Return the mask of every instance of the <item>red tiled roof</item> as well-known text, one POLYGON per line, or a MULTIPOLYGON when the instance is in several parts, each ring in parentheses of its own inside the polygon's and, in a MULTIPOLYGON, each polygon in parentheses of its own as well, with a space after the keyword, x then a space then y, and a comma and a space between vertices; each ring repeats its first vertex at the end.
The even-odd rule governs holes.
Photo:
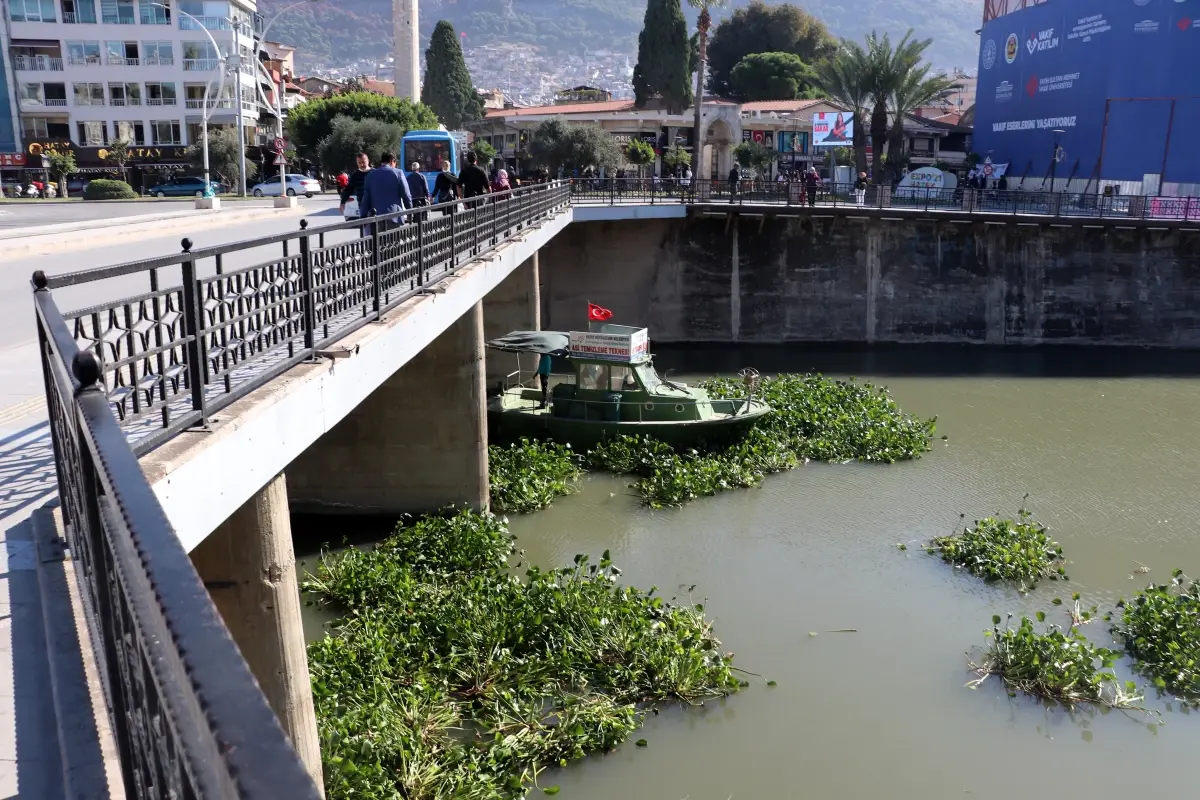
POLYGON ((362 79, 363 86, 366 91, 375 93, 390 97, 395 97, 395 83, 390 81, 381 81, 369 79, 362 79))
POLYGON ((828 103, 823 100, 790 100, 788 101, 755 101, 743 103, 741 107, 743 111, 752 111, 786 113, 792 113, 820 104, 828 103))
POLYGON ((580 113, 611 113, 634 110, 634 100, 613 100, 615 101, 574 103, 567 104, 510 108, 489 110, 485 116, 491 118, 548 115, 580 113))

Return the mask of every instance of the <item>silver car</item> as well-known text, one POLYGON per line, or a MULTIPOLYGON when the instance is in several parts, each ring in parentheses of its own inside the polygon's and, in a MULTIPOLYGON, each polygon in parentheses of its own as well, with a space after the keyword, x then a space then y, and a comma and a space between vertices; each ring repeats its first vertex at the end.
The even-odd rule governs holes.
MULTIPOLYGON (((286 174, 286 196, 292 196, 303 195, 310 198, 321 191, 321 184, 315 179, 301 174, 286 174)), ((253 197, 280 196, 280 182, 277 176, 276 178, 255 185, 252 190, 253 197)))

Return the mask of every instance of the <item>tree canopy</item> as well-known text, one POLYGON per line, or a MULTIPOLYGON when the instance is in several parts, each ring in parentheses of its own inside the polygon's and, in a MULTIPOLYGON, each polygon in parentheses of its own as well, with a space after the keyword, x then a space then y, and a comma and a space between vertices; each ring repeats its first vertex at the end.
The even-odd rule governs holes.
POLYGON ((405 98, 388 97, 368 92, 352 92, 325 98, 314 98, 298 106, 290 112, 287 121, 287 131, 300 156, 311 159, 317 158, 321 142, 332 133, 333 120, 341 115, 357 120, 372 119, 399 125, 403 131, 436 129, 438 124, 437 116, 425 104, 415 104, 405 98))
POLYGON ((554 118, 543 122, 536 128, 529 146, 529 153, 534 162, 549 169, 553 173, 560 170, 584 169, 589 167, 602 168, 614 168, 622 161, 622 152, 611 135, 596 125, 570 123, 560 118, 554 118))
POLYGON ((483 104, 474 87, 469 70, 466 65, 459 39, 452 24, 442 19, 434 29, 426 54, 426 69, 422 89, 421 102, 431 108, 445 126, 451 130, 461 130, 465 123, 481 119, 483 115, 483 104))
POLYGON ((739 144, 733 149, 733 155, 738 164, 744 168, 753 169, 760 178, 769 174, 770 166, 778 157, 778 153, 774 149, 750 140, 739 144))
POLYGON ((321 141, 319 149, 320 164, 328 172, 351 171, 356 168, 355 159, 359 152, 366 152, 372 164, 378 164, 383 152, 397 153, 401 139, 405 131, 400 125, 375 119, 356 119, 346 116, 339 116, 333 120, 331 133, 321 141))
MULTIPOLYGON (((231 187, 237 187, 240 192, 241 168, 245 168, 248 181, 253 178, 257 171, 257 165, 248 159, 239 167, 238 133, 236 128, 215 129, 210 127, 208 133, 209 167, 211 173, 231 187)), ((203 165, 203 142, 197 142, 189 146, 187 153, 189 160, 198 167, 203 165)))
POLYGON ((813 74, 810 68, 796 55, 784 52, 750 54, 742 59, 730 74, 730 85, 739 98, 746 101, 787 100, 813 97, 812 85, 813 74))
POLYGON ((638 59, 632 76, 636 107, 644 107, 652 98, 661 97, 671 114, 680 114, 692 104, 692 92, 690 84, 691 42, 679 0, 648 0, 643 28, 638 41, 638 59))
POLYGON ((748 55, 768 53, 789 53, 798 57, 805 64, 814 65, 832 55, 836 50, 836 41, 830 34, 824 23, 798 6, 788 3, 769 7, 760 0, 752 0, 748 7, 736 9, 730 18, 720 23, 713 29, 708 45, 708 90, 721 97, 734 97, 738 95, 731 83, 731 75, 736 66, 748 55))

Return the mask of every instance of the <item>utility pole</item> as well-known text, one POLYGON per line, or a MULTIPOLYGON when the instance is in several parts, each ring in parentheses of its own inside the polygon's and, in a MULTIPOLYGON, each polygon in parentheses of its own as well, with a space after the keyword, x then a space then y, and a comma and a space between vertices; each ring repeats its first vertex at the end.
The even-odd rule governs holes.
POLYGON ((243 58, 240 52, 229 57, 228 61, 235 71, 236 111, 238 146, 240 185, 240 193, 243 198, 247 196, 247 184, 243 108, 241 70, 243 58))

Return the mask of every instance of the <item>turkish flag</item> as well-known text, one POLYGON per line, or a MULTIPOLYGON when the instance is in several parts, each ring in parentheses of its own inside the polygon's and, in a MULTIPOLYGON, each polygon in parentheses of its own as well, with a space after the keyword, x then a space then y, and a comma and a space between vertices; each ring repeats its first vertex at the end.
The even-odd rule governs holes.
POLYGON ((613 315, 612 311, 588 302, 588 321, 605 321, 611 319, 613 315))

